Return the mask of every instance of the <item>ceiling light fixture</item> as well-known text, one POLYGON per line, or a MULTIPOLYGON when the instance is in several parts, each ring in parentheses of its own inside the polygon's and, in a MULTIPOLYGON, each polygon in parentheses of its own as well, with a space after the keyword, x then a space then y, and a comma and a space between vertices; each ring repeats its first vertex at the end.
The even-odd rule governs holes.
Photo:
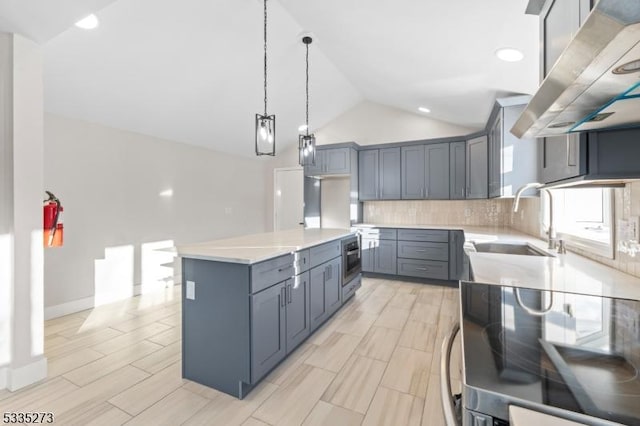
POLYGON ((275 115, 268 115, 267 112, 267 0, 264 0, 264 59, 264 115, 256 114, 255 123, 255 148, 257 156, 266 155, 275 156, 275 115))
POLYGON ((424 107, 420 107, 417 109, 421 112, 425 113, 429 113, 432 111, 428 108, 424 107))
POLYGON ((500 59, 507 62, 516 62, 520 61, 524 58, 524 54, 520 50, 513 48, 502 48, 495 51, 495 55, 500 59))
POLYGON ((76 22, 75 25, 77 27, 88 30, 97 28, 99 26, 99 22, 97 16, 93 14, 91 14, 76 22))
POLYGON ((312 42, 312 38, 308 36, 304 36, 302 40, 306 48, 306 54, 305 58, 306 66, 306 123, 305 134, 299 135, 299 164, 303 166, 308 165, 315 165, 315 160, 316 142, 314 134, 309 134, 309 46, 312 42))

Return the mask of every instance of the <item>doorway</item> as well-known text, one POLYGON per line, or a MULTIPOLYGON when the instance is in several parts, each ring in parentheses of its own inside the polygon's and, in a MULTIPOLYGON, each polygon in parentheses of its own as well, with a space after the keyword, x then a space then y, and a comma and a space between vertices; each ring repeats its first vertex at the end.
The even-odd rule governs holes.
POLYGON ((304 182, 303 169, 299 167, 291 168, 279 168, 274 170, 274 231, 298 228, 304 227, 304 182))

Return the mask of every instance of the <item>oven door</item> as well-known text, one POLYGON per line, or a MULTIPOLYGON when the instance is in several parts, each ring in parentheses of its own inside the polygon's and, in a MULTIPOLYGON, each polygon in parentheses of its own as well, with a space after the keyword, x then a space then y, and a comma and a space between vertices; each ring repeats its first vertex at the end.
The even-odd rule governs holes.
POLYGON ((343 262, 343 285, 347 284, 361 272, 361 261, 359 245, 357 238, 343 242, 342 258, 343 262))

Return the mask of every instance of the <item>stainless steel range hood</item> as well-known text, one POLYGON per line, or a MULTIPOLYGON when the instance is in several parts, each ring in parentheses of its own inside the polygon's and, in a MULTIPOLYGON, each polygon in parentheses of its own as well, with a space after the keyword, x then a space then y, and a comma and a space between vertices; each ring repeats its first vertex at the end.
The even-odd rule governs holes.
POLYGON ((514 135, 520 138, 552 136, 572 132, 636 125, 640 126, 640 0, 600 0, 547 76, 536 93, 511 130, 514 135))

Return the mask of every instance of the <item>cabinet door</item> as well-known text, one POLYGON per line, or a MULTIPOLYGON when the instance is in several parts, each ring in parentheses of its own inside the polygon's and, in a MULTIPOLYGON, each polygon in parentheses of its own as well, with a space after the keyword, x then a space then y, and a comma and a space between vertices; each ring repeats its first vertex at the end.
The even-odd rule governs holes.
POLYGON ((465 199, 466 197, 465 191, 466 187, 466 144, 465 140, 460 142, 454 142, 450 144, 450 199, 465 199))
POLYGON ((402 199, 423 199, 425 196, 425 162, 424 145, 410 146, 401 148, 401 173, 402 199))
POLYGON ((326 265, 322 264, 310 270, 309 283, 310 281, 310 319, 311 331, 315 330, 328 316, 325 299, 325 283, 326 265))
POLYGON ((315 162, 316 163, 312 165, 308 165, 304 167, 304 172, 305 176, 318 176, 323 174, 324 166, 324 156, 325 150, 316 150, 315 162))
POLYGON ((262 377, 286 356, 286 321, 285 298, 285 282, 275 285, 251 296, 251 378, 253 384, 262 377))
POLYGON ((567 135, 549 137, 542 139, 542 178, 545 183, 553 182, 586 174, 586 137, 576 133, 572 133, 567 135))
POLYGON ((297 347, 310 333, 310 287, 309 272, 306 272, 286 281, 286 346, 287 354, 297 347))
POLYGON ((450 179, 449 175, 450 171, 450 166, 449 143, 440 143, 440 144, 425 145, 425 198, 432 199, 449 199, 450 195, 450 179))
POLYGON ((341 277, 341 258, 336 258, 326 264, 326 268, 324 288, 325 294, 326 312, 330 315, 339 309, 341 305, 341 286, 342 282, 341 277))
POLYGON ((401 158, 400 147, 396 148, 379 149, 379 199, 385 199, 397 200, 401 199, 401 158))
POLYGON ((366 150, 358 152, 358 171, 359 177, 358 182, 359 192, 358 197, 360 201, 373 200, 377 200, 379 197, 379 189, 378 185, 379 179, 378 171, 379 163, 379 150, 366 150))
POLYGON ((375 247, 378 241, 377 239, 367 239, 363 238, 361 241, 361 266, 363 272, 375 272, 375 247))
POLYGON ((466 175, 467 183, 467 199, 478 199, 487 198, 488 190, 488 169, 487 136, 483 136, 467 141, 467 171, 466 175))
POLYGON ((335 148, 323 150, 324 174, 350 174, 350 156, 351 148, 335 148))
POLYGON ((375 259, 374 272, 380 273, 396 275, 397 271, 397 242, 389 240, 379 240, 375 249, 375 259))
POLYGON ((543 45, 542 58, 542 64, 543 77, 549 73, 564 50, 577 32, 580 27, 581 12, 580 8, 585 6, 583 0, 550 0, 548 6, 543 9, 541 16, 541 30, 543 45))
POLYGON ((502 162, 503 130, 503 125, 502 112, 500 112, 491 127, 488 138, 489 157, 488 160, 489 197, 492 198, 502 196, 502 184, 501 180, 502 174, 502 162))

